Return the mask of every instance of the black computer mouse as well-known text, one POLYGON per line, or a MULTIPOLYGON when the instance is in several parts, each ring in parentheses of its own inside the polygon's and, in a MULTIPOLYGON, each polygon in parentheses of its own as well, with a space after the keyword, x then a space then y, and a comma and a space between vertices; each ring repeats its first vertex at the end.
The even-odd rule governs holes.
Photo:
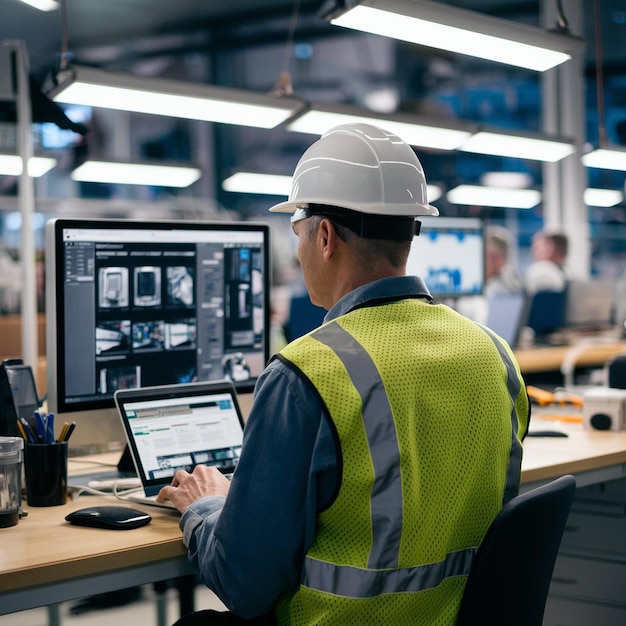
POLYGON ((570 436, 566 433, 561 431, 547 430, 538 430, 534 431, 529 431, 526 436, 533 437, 566 437, 570 436))
POLYGON ((132 508, 121 506, 93 506, 74 511, 66 516, 65 520, 73 524, 92 527, 119 530, 134 529, 148 524, 152 519, 150 515, 146 513, 132 508))

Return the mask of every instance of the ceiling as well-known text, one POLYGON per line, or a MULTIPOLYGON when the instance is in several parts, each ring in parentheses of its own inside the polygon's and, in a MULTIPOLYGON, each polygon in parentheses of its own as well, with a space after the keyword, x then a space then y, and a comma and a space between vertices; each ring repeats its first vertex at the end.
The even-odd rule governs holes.
MULTIPOLYGON (((68 49, 79 57, 90 58, 97 49, 103 61, 113 62, 133 45, 139 53, 141 40, 170 38, 184 34, 188 36, 202 32, 224 45, 228 45, 223 36, 224 31, 230 33, 234 27, 246 29, 238 43, 251 45, 276 31, 270 27, 269 20, 284 18, 283 26, 287 27, 289 18, 296 8, 302 21, 310 27, 331 30, 315 15, 325 0, 228 0, 136 0, 67 0, 67 37, 68 49)), ((51 67, 59 57, 63 42, 62 10, 42 12, 16 0, 1 0, 0 5, 0 39, 17 39, 25 41, 34 73, 42 72, 51 67)), ((484 12, 503 17, 537 23, 540 2, 522 2, 514 0, 459 0, 445 3, 484 12)))
MULTIPOLYGON (((226 2, 219 0, 108 0, 83 0, 77 1, 67 0, 67 41, 70 52, 89 57, 90 50, 99 49, 101 55, 114 59, 130 46, 136 45, 143 40, 193 34, 198 32, 215 33, 238 22, 252 24, 271 17, 290 16, 294 0, 230 0, 226 2)), ((3 0, 0 4, 0 39, 19 39, 26 43, 33 70, 39 72, 52 66, 58 58, 62 48, 63 30, 61 10, 42 12, 16 0, 3 0)), ((301 0, 300 9, 304 15, 314 10, 320 4, 319 0, 301 0)))
MULTIPOLYGON (((265 57, 260 55, 256 65, 241 71, 241 56, 248 54, 244 63, 249 65, 257 50, 273 46, 276 59, 287 41, 293 13, 298 15, 294 41, 319 40, 330 42, 346 36, 346 30, 328 25, 317 14, 325 0, 67 0, 67 24, 64 30, 61 10, 41 12, 17 0, 0 0, 0 40, 20 40, 25 42, 32 74, 40 79, 57 66, 65 44, 70 62, 100 66, 132 72, 140 70, 185 79, 199 79, 235 87, 266 90, 275 82, 280 68, 262 67, 265 57), (194 74, 181 60, 191 54, 208 56, 211 66, 209 72, 194 74)), ((324 55, 315 73, 302 68, 294 73, 294 88, 309 100, 354 101, 359 88, 354 81, 392 82, 404 89, 410 84, 416 99, 436 83, 438 104, 447 98, 465 113, 505 124, 508 120, 498 118, 498 107, 508 107, 512 99, 530 124, 538 124, 540 105, 539 89, 528 89, 525 82, 512 83, 515 73, 491 63, 486 69, 466 59, 455 61, 453 69, 439 67, 437 76, 423 66, 433 58, 428 50, 403 47, 383 63, 380 45, 369 49, 362 47, 355 54, 359 61, 351 66, 335 52, 324 55)), ((216 157, 229 167, 243 160, 242 154, 277 163, 287 161, 285 172, 291 172, 305 139, 274 132, 269 146, 267 134, 227 129, 216 157), (242 140, 246 132, 245 149, 238 152, 229 144, 233 135, 242 140)), ((606 73, 626 77, 626 3, 622 0, 601 0, 602 59, 606 73)), ((537 26, 543 2, 556 14, 556 0, 531 1, 505 0, 457 0, 441 4, 454 5, 537 26)), ((594 25, 594 1, 578 0, 585 9, 581 35, 587 40, 585 71, 589 77, 595 73, 594 25)), ((440 164, 433 159, 427 168, 441 176, 453 170, 454 177, 477 177, 480 169, 491 166, 474 158, 467 164, 459 161, 440 164)), ((616 100, 626 119, 626 82, 616 100)), ((566 14, 573 2, 563 2, 566 14)), ((159 126, 158 122, 149 122, 151 130, 159 126)))

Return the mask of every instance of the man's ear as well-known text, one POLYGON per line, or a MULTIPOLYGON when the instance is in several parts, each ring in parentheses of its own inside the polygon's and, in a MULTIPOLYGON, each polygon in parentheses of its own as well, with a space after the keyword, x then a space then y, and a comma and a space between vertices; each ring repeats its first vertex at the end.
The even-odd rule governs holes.
POLYGON ((321 220, 318 231, 319 240, 323 247, 323 251, 324 259, 327 260, 334 254, 338 236, 333 224, 329 219, 325 218, 321 220))

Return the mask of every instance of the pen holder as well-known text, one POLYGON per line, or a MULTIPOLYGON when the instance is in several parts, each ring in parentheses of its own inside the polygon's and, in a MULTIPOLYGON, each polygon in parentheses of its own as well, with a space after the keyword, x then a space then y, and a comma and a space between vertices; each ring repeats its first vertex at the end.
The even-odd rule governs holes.
POLYGON ((26 443, 24 453, 24 470, 27 505, 32 506, 53 506, 66 504, 67 498, 67 482, 68 448, 67 441, 49 444, 38 444, 26 443))

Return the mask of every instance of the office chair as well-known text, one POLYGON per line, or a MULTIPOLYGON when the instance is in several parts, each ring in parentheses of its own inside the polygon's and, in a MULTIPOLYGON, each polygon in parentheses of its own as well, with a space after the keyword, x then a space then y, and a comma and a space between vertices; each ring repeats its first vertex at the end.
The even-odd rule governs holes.
POLYGON ((626 389, 626 355, 618 355, 610 360, 607 364, 608 386, 612 388, 626 389))
POLYGON ((549 588, 556 558, 575 492, 576 480, 572 475, 565 475, 548 484, 519 495, 506 504, 495 518, 478 550, 467 581, 457 620, 457 626, 503 626, 541 626, 549 588))
POLYGON ((538 291, 532 295, 528 314, 527 325, 535 331, 536 336, 548 335, 563 328, 565 324, 565 313, 566 291, 538 291))
POLYGON ((326 310, 311 303, 308 293, 301 295, 293 295, 290 301, 289 317, 284 326, 285 339, 289 342, 307 333, 322 324, 326 310))

